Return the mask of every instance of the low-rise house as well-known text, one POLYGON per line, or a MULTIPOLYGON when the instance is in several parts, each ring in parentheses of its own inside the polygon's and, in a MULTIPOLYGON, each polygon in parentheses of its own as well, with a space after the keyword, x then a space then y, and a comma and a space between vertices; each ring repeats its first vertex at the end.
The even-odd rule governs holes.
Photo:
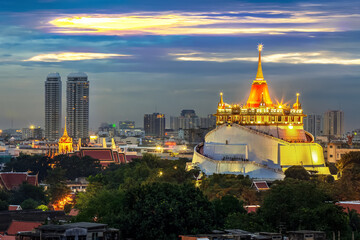
POLYGON ((326 239, 326 235, 325 232, 319 231, 304 230, 301 230, 297 231, 289 231, 288 234, 289 240, 324 240, 326 239))
POLYGON ((108 228, 107 224, 94 223, 86 222, 79 222, 75 223, 60 225, 44 225, 37 228, 35 232, 21 232, 16 235, 16 240, 36 240, 40 239, 45 240, 52 240, 56 239, 71 240, 76 239, 81 240, 85 240, 89 239, 94 240, 118 240, 120 236, 118 229, 108 228))

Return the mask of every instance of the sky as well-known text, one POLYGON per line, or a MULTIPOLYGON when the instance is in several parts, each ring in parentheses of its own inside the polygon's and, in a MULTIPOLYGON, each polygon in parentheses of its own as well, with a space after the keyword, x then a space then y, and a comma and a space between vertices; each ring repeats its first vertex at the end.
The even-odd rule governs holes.
POLYGON ((359 0, 343 1, 294 1, 184 0, 180 1, 162 0, 105 0, 101 1, 91 0, 24 0, 12 1, 0 0, 0 129, 27 127, 32 124, 44 127, 44 82, 48 73, 59 72, 63 83, 63 117, 65 117, 65 92, 67 75, 72 72, 86 72, 90 82, 90 128, 96 130, 101 122, 116 123, 121 120, 135 120, 137 127, 142 127, 144 113, 162 112, 168 117, 178 116, 182 109, 194 109, 199 116, 205 116, 216 111, 220 91, 224 93, 224 100, 228 103, 242 104, 246 102, 257 68, 257 44, 263 43, 262 62, 264 76, 268 83, 272 100, 294 104, 298 91, 305 114, 321 114, 328 110, 340 109, 344 111, 346 131, 360 127, 360 4, 359 0))

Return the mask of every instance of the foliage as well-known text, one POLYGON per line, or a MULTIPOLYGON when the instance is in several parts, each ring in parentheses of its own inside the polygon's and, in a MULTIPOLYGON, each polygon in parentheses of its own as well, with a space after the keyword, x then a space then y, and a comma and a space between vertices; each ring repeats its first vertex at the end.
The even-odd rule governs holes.
POLYGON ((243 213, 237 212, 239 213, 233 213, 229 214, 225 220, 225 224, 224 225, 225 229, 240 229, 252 232, 267 231, 272 231, 271 227, 266 224, 263 220, 259 214, 253 213, 245 214, 247 213, 243 213))
POLYGON ((9 206, 8 202, 4 200, 0 200, 0 211, 3 210, 8 210, 8 206, 9 206))
POLYGON ((139 239, 177 239, 178 234, 188 234, 211 231, 213 225, 214 213, 213 206, 201 192, 200 190, 188 184, 152 183, 147 185, 137 186, 127 190, 103 189, 96 193, 92 191, 80 194, 76 206, 81 211, 75 220, 80 221, 98 221, 120 228, 124 237, 139 239))
POLYGON ((40 205, 35 208, 43 211, 47 211, 50 209, 45 205, 40 205))
POLYGON ((55 164, 56 164, 56 168, 60 168, 65 170, 65 175, 66 179, 71 180, 73 180, 80 177, 87 177, 91 175, 95 175, 101 172, 101 166, 99 162, 99 161, 87 156, 81 158, 77 156, 58 155, 53 159, 55 164))
POLYGON ((262 205, 258 212, 265 222, 268 223, 273 230, 278 230, 281 225, 285 226, 287 230, 291 230, 304 229, 330 231, 346 229, 346 224, 347 222, 346 215, 342 210, 342 208, 332 203, 331 197, 322 189, 317 186, 315 182, 303 181, 290 179, 273 184, 272 188, 265 197, 262 205))
POLYGON ((235 214, 237 213, 244 214, 247 212, 246 211, 243 207, 243 202, 238 200, 236 197, 229 195, 225 195, 227 196, 224 196, 220 199, 215 199, 213 202, 215 210, 215 226, 217 226, 217 228, 221 228, 224 226, 226 218, 231 214, 235 214))
POLYGON ((65 170, 64 170, 60 168, 56 168, 51 171, 49 171, 46 181, 47 184, 49 184, 49 188, 47 191, 49 195, 51 202, 56 202, 62 199, 70 193, 70 189, 67 187, 65 177, 65 170))
POLYGON ((310 179, 310 175, 305 169, 303 166, 292 166, 285 170, 285 178, 289 178, 301 180, 308 180, 310 179))
POLYGON ((48 200, 42 187, 38 187, 27 183, 22 183, 17 190, 13 192, 10 198, 10 203, 13 204, 20 204, 26 200, 27 199, 32 199, 38 203, 38 205, 43 204, 47 204, 48 200))
POLYGON ((30 209, 36 209, 39 204, 38 203, 38 202, 31 198, 25 200, 21 203, 21 207, 23 210, 30 209))
POLYGON ((125 165, 113 166, 99 174, 88 178, 90 182, 90 187, 96 186, 99 187, 104 187, 108 189, 116 189, 120 188, 125 190, 127 189, 145 184, 157 182, 164 182, 180 184, 181 183, 191 183, 194 179, 194 171, 186 171, 185 168, 187 160, 183 159, 177 160, 164 160, 154 155, 148 154, 144 154, 142 159, 136 159, 132 162, 125 165))
POLYGON ((8 172, 12 171, 17 172, 26 172, 30 171, 33 174, 38 174, 38 178, 40 182, 41 181, 44 180, 47 175, 47 171, 51 169, 51 165, 52 161, 49 157, 45 156, 37 155, 30 155, 20 154, 18 157, 14 158, 9 162, 5 164, 4 172, 8 172))
POLYGON ((244 202, 247 204, 258 204, 261 199, 261 193, 257 193, 255 189, 251 188, 252 180, 248 176, 244 177, 243 175, 219 174, 214 174, 207 177, 203 177, 201 182, 200 188, 207 197, 211 200, 217 199, 227 195, 231 195, 244 202))
POLYGON ((359 173, 359 168, 355 166, 360 165, 360 152, 352 151, 354 152, 351 152, 344 154, 341 158, 336 164, 336 166, 340 175, 343 175, 346 170, 347 170, 351 173, 359 173))

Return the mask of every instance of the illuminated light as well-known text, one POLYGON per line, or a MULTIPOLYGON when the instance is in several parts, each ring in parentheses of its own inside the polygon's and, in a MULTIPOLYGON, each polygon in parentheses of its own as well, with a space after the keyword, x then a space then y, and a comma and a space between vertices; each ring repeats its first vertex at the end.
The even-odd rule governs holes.
POLYGON ((159 171, 158 175, 160 178, 163 174, 163 172, 161 171, 159 171))
POLYGON ((282 109, 282 105, 279 105, 278 108, 281 109, 282 109))
POLYGON ((259 123, 261 123, 261 121, 256 122, 259 123))
POLYGON ((162 152, 162 147, 161 146, 157 146, 156 149, 156 150, 160 152, 161 150, 162 152))
POLYGON ((177 166, 174 166, 175 171, 177 168, 177 166))
POLYGON ((288 127, 289 129, 293 129, 293 125, 290 124, 288 127))
POLYGON ((75 52, 65 52, 61 53, 57 53, 43 54, 37 55, 28 59, 22 61, 46 62, 53 62, 72 61, 90 60, 99 59, 104 59, 122 57, 128 57, 132 55, 119 54, 99 53, 76 52, 75 52))
POLYGON ((115 128, 116 128, 116 124, 112 124, 112 127, 115 128))
POLYGON ((34 125, 30 125, 29 129, 30 128, 31 129, 35 129, 35 126, 34 125))
POLYGON ((95 140, 99 137, 97 136, 94 135, 90 136, 90 139, 95 140))
POLYGON ((357 135, 357 132, 354 132, 354 135, 357 135))
POLYGON ((263 48, 263 44, 258 44, 258 51, 260 51, 261 52, 263 48))

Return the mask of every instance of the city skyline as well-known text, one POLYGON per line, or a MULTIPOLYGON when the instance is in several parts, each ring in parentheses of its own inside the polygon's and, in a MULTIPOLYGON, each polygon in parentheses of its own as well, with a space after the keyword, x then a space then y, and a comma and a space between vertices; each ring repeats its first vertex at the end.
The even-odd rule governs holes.
MULTIPOLYGON (((355 1, 338 2, 330 1, 325 4, 314 1, 292 1, 285 4, 280 1, 267 4, 263 1, 249 2, 227 1, 222 2, 210 1, 171 3, 156 1, 151 5, 141 1, 123 4, 109 1, 87 4, 83 1, 36 1, 30 4, 24 1, 21 8, 19 3, 0 3, 2 26, 0 53, 2 57, 0 67, 2 86, 0 90, 1 109, 0 128, 23 127, 31 124, 44 126, 43 82, 49 72, 59 72, 62 78, 71 72, 86 72, 91 80, 90 96, 90 128, 95 129, 104 121, 134 120, 141 127, 144 113, 161 112, 169 116, 177 116, 182 109, 195 109, 199 117, 215 112, 214 103, 218 102, 219 92, 223 92, 225 101, 232 100, 236 103, 245 103, 256 71, 256 44, 264 43, 263 62, 264 76, 270 86, 270 95, 281 97, 290 103, 294 102, 296 92, 301 93, 301 101, 305 112, 321 114, 329 110, 342 110, 345 115, 345 131, 360 127, 359 103, 357 99, 360 71, 359 47, 356 43, 360 32, 359 19, 359 3, 355 1), (109 19, 116 23, 109 26, 109 19)), ((63 113, 66 105, 63 98, 63 113)))

